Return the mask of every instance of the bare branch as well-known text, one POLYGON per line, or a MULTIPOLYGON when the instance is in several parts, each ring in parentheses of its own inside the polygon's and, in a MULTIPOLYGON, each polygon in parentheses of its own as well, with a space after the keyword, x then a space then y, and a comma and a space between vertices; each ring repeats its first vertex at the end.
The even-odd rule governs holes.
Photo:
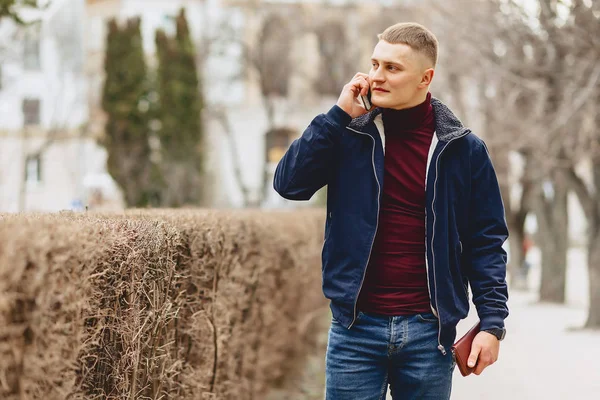
POLYGON ((234 175, 236 182, 242 193, 244 204, 246 207, 250 202, 250 189, 244 182, 241 170, 242 170, 240 161, 241 159, 234 136, 233 129, 230 122, 225 106, 221 105, 212 105, 207 107, 206 114, 214 117, 222 127, 224 132, 228 139, 230 153, 232 158, 234 175))
POLYGON ((592 196, 582 179, 578 176, 573 168, 567 168, 566 171, 566 176, 570 187, 576 194, 581 204, 585 214, 589 221, 595 218, 595 209, 596 211, 595 202, 596 202, 594 196, 592 196))

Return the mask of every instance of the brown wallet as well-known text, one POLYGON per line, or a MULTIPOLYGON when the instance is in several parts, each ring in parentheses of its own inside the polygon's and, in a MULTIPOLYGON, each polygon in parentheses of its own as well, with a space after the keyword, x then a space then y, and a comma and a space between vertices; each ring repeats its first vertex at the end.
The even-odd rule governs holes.
POLYGON ((470 354, 473 341, 475 337, 480 331, 480 324, 479 322, 474 326, 450 348, 454 356, 457 365, 463 377, 464 376, 468 376, 473 372, 474 368, 470 368, 467 364, 468 358, 470 354))

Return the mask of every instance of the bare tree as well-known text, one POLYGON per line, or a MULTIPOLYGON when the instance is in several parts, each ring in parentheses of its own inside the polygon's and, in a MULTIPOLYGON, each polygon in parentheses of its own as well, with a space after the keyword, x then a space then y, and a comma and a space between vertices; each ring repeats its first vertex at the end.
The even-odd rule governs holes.
POLYGON ((588 235, 587 239, 590 305, 586 326, 590 328, 600 328, 600 198, 597 193, 600 188, 600 116, 598 112, 600 98, 600 6, 597 2, 587 6, 585 1, 576 0, 572 2, 572 7, 570 11, 571 23, 565 27, 565 39, 569 38, 567 45, 570 51, 569 56, 566 61, 574 76, 569 77, 578 81, 580 88, 574 96, 575 100, 569 114, 564 116, 562 120, 567 120, 571 130, 568 140, 569 145, 564 157, 576 160, 586 158, 591 161, 591 179, 578 175, 575 170, 574 165, 570 165, 566 172, 566 179, 569 185, 576 193, 586 215, 588 224, 588 235))
POLYGON ((318 80, 314 82, 315 92, 320 95, 331 96, 338 96, 344 86, 352 77, 356 73, 359 56, 357 53, 356 47, 352 46, 348 38, 346 25, 342 18, 332 19, 328 18, 318 22, 318 24, 314 29, 317 35, 319 44, 320 65, 321 73, 318 80))
POLYGON ((478 125, 477 133, 485 138, 495 166, 505 204, 507 221, 510 233, 510 260, 509 269, 513 283, 517 283, 524 257, 521 247, 524 238, 525 218, 531 210, 531 195, 532 183, 521 181, 522 192, 518 199, 512 200, 512 170, 509 158, 511 153, 518 152, 524 157, 531 137, 525 134, 528 118, 532 111, 530 106, 541 87, 528 78, 534 60, 528 59, 523 47, 533 38, 531 29, 518 15, 501 12, 499 2, 473 2, 471 7, 455 7, 455 4, 433 3, 432 23, 441 42, 439 68, 435 83, 436 90, 452 107, 467 126, 478 125))
MULTIPOLYGON (((256 77, 262 103, 267 119, 267 132, 276 129, 276 113, 277 105, 285 100, 289 93, 291 75, 295 72, 291 60, 291 52, 293 41, 293 29, 297 29, 298 25, 290 24, 291 19, 286 18, 284 14, 276 11, 270 11, 259 4, 250 4, 246 7, 251 7, 257 15, 262 15, 260 27, 255 38, 241 37, 239 32, 229 29, 225 24, 221 29, 228 33, 228 44, 236 43, 242 50, 241 74, 232 79, 247 79, 253 72, 256 77)), ((208 105, 210 115, 219 123, 226 135, 233 163, 234 177, 242 194, 244 207, 259 207, 265 200, 270 184, 270 175, 267 169, 267 161, 265 156, 261 165, 262 177, 260 185, 256 193, 244 182, 239 149, 235 140, 235 134, 229 113, 224 105, 218 104, 208 105)), ((213 48, 218 51, 220 42, 213 42, 213 48)))
MULTIPOLYGON (((446 26, 441 37, 451 43, 461 43, 458 52, 462 55, 444 66, 453 68, 445 89, 459 94, 464 85, 455 83, 476 76, 480 94, 477 98, 487 141, 494 157, 505 199, 511 199, 507 154, 514 152, 520 153, 526 164, 519 183, 522 189, 518 207, 512 209, 513 202, 505 201, 511 236, 511 255, 520 253, 524 219, 528 212, 534 211, 538 222, 538 240, 542 253, 542 277, 540 297, 542 301, 563 302, 565 298, 566 257, 569 246, 567 200, 569 191, 575 190, 583 206, 589 224, 588 257, 590 284, 590 311, 587 326, 600 326, 600 239, 599 206, 596 193, 600 180, 597 176, 599 119, 597 109, 600 99, 600 41, 600 5, 582 0, 566 2, 555 0, 539 0, 539 14, 528 14, 517 1, 472 2, 472 7, 466 7, 463 0, 460 14, 450 5, 435 4, 441 26, 446 26), (576 166, 584 159, 592 160, 591 179, 576 173, 576 166), (475 68, 476 62, 486 68, 475 68)), ((512 260, 520 262, 522 255, 512 260)))

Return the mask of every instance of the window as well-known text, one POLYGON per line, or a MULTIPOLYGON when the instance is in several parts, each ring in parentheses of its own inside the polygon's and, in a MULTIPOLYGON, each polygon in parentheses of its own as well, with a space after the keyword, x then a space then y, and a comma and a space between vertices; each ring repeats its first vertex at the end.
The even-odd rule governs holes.
POLYGON ((23 56, 24 68, 27 70, 38 70, 41 68, 40 53, 40 44, 39 33, 38 29, 31 29, 26 32, 24 39, 24 49, 23 56))
POLYGON ((291 51, 293 38, 289 22, 282 16, 274 14, 266 18, 261 30, 255 55, 256 65, 261 78, 261 91, 263 95, 275 95, 284 97, 288 95, 290 72, 292 69, 291 51))
POLYGON ((27 156, 25 167, 26 167, 25 174, 25 180, 28 185, 33 185, 37 184, 41 182, 41 158, 39 154, 35 155, 27 156))
POLYGON ((290 128, 281 127, 269 130, 266 135, 266 152, 267 162, 275 164, 279 162, 287 150, 293 138, 297 136, 297 132, 290 128))
POLYGON ((22 109, 24 120, 24 126, 39 125, 40 123, 40 99, 24 99, 23 102, 22 109))
POLYGON ((353 63, 347 61, 354 58, 354 54, 348 51, 350 47, 344 24, 331 21, 330 20, 318 27, 316 32, 319 39, 319 53, 321 64, 321 77, 315 83, 314 88, 318 94, 329 96, 337 96, 343 87, 354 74, 354 67, 353 63))

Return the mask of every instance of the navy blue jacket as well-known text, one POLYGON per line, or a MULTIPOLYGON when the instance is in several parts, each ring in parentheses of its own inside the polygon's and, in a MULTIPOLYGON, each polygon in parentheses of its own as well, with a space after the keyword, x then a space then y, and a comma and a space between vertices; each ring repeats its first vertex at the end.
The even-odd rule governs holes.
MULTIPOLYGON (((426 177, 426 263, 432 312, 439 318, 438 347, 443 354, 456 338, 456 324, 468 315, 469 307, 468 285, 470 284, 482 329, 502 328, 507 315, 506 254, 502 246, 508 235, 502 200, 495 172, 484 142, 463 125, 446 106, 432 97, 435 120, 435 132, 428 158, 426 177)), ((322 257, 323 293, 331 302, 332 316, 350 330, 356 319, 358 297, 364 279, 378 225, 379 211, 383 187, 385 139, 380 108, 354 119, 336 105, 325 114, 317 115, 299 139, 294 141, 278 165, 274 177, 274 188, 282 197, 293 200, 308 200, 321 187, 328 184, 326 225, 322 257)))

